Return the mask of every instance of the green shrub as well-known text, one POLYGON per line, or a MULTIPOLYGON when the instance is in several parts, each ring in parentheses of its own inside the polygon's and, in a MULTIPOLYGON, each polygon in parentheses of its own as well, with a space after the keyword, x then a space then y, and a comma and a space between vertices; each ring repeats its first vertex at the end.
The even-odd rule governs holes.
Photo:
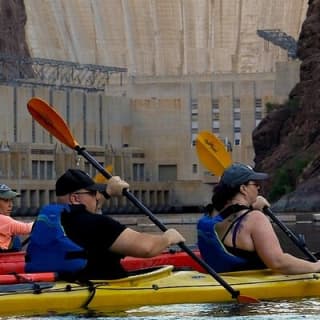
POLYGON ((293 159, 282 167, 278 169, 274 177, 271 189, 269 193, 268 197, 271 202, 275 201, 282 197, 282 196, 295 190, 298 178, 300 176, 304 169, 308 164, 310 160, 308 156, 298 156, 293 159))
POLYGON ((300 104, 300 100, 297 98, 294 98, 287 100, 285 104, 286 105, 288 106, 295 111, 299 108, 300 104))
POLYGON ((266 112, 269 113, 277 109, 288 106, 294 112, 298 110, 300 103, 299 99, 297 98, 293 98, 286 101, 282 104, 269 102, 266 102, 265 108, 266 106, 266 112))
POLYGON ((271 190, 269 194, 269 198, 271 202, 278 200, 280 197, 294 190, 291 184, 291 181, 288 170, 287 168, 280 168, 276 173, 273 182, 271 190))
POLYGON ((280 106, 280 104, 268 102, 266 104, 266 110, 267 114, 272 112, 274 110, 279 108, 280 106))

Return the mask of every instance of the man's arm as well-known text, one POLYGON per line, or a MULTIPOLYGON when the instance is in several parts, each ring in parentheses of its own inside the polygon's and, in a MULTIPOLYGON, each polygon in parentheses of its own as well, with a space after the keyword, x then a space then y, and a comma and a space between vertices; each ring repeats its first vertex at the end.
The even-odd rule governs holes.
POLYGON ((130 228, 126 228, 120 235, 113 244, 110 248, 113 251, 126 256, 141 257, 145 258, 152 257, 161 253, 167 248, 172 245, 176 244, 180 242, 185 242, 184 238, 178 231, 174 229, 170 229, 163 233, 158 235, 138 232, 130 228))

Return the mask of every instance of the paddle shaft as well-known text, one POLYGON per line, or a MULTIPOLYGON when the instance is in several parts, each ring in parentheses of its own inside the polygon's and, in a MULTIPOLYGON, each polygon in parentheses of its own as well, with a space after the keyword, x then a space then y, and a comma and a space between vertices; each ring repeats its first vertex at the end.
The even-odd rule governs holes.
POLYGON ((313 255, 309 249, 308 249, 304 243, 302 243, 300 239, 286 226, 275 216, 269 207, 263 207, 263 212, 271 218, 280 228, 293 242, 308 258, 315 262, 319 260, 313 255))
MULTIPOLYGON (((183 250, 200 265, 218 282, 232 295, 232 298, 238 298, 240 292, 235 290, 209 266, 206 262, 201 259, 196 255, 194 253, 191 249, 182 242, 178 243, 179 247, 183 250)), ((133 203, 144 213, 148 216, 151 221, 162 231, 164 232, 168 230, 164 224, 156 218, 156 216, 146 207, 128 190, 124 188, 123 193, 124 197, 125 196, 133 203)), ((87 160, 104 176, 109 179, 113 176, 106 171, 102 165, 82 147, 76 145, 75 150, 87 160)))

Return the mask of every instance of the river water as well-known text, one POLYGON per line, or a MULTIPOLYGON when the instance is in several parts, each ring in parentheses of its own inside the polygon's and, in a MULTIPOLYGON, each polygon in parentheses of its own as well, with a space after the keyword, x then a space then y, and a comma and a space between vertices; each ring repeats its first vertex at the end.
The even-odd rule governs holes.
POLYGON ((241 305, 236 303, 222 304, 186 304, 145 307, 129 310, 120 314, 108 314, 89 312, 81 315, 73 314, 67 314, 63 316, 24 317, 18 317, 0 318, 3 319, 40 320, 48 319, 53 320, 83 320, 87 319, 124 320, 178 320, 182 319, 191 320, 195 320, 199 319, 204 320, 208 319, 231 320, 267 320, 286 319, 290 320, 307 319, 320 319, 320 299, 314 298, 307 299, 274 301, 263 302, 256 304, 241 305))
MULTIPOLYGON (((220 320, 226 319, 231 320, 267 320, 286 319, 290 320, 311 319, 320 319, 320 294, 318 298, 312 298, 292 300, 268 301, 256 304, 242 305, 235 303, 221 304, 181 304, 179 305, 143 307, 116 314, 106 314, 93 312, 89 312, 80 315, 70 314, 62 316, 28 317, 20 317, 0 318, 1 319, 42 320, 44 319, 57 320, 77 320, 86 319, 125 320, 176 320, 181 319, 194 320, 199 319, 203 320, 216 318, 220 320)), ((320 224, 310 220, 296 223, 285 223, 295 234, 300 234, 304 235, 308 248, 313 252, 320 251, 320 247, 318 237, 320 230, 320 224)), ((171 224, 166 226, 176 228, 185 236, 187 244, 192 245, 196 243, 195 225, 192 223, 184 224, 171 224)), ((292 242, 285 233, 276 226, 274 226, 279 237, 284 250, 303 258, 303 254, 294 246, 292 242)), ((158 228, 146 223, 139 226, 139 231, 154 232, 158 232, 158 228)))

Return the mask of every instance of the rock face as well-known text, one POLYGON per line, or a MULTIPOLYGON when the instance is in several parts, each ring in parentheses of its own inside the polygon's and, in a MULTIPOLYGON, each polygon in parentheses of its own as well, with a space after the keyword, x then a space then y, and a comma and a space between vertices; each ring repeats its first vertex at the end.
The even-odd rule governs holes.
POLYGON ((272 175, 266 190, 274 200, 284 193, 292 190, 273 205, 275 209, 286 211, 311 211, 320 210, 320 189, 319 185, 320 175, 320 77, 320 0, 310 0, 306 19, 303 24, 298 43, 298 57, 302 61, 300 69, 300 81, 290 93, 289 102, 285 105, 270 113, 253 132, 253 143, 256 155, 255 161, 257 170, 267 171, 272 175), (287 187, 287 191, 282 189, 287 187))
POLYGON ((27 17, 23 0, 0 0, 0 17, 1 15, 0 24, 0 51, 1 53, 18 55, 26 57, 30 56, 25 37, 25 26, 27 17))

